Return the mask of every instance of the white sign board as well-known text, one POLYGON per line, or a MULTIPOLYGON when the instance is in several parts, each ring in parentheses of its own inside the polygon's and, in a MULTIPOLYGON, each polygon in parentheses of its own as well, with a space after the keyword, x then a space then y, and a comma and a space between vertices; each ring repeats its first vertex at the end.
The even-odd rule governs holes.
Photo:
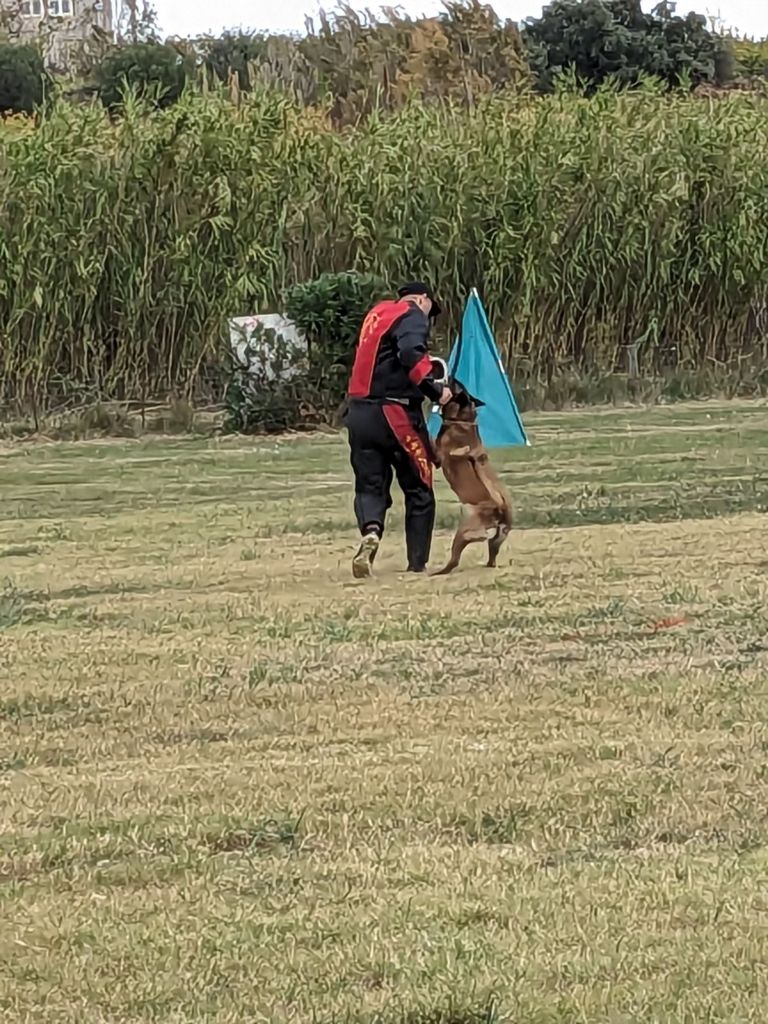
POLYGON ((307 353, 307 342, 295 325, 281 314, 260 314, 252 316, 232 318, 229 322, 230 340, 233 353, 243 368, 249 368, 252 373, 270 379, 287 379, 305 369, 303 363, 307 353), (276 342, 282 338, 289 352, 287 365, 282 365, 276 342))

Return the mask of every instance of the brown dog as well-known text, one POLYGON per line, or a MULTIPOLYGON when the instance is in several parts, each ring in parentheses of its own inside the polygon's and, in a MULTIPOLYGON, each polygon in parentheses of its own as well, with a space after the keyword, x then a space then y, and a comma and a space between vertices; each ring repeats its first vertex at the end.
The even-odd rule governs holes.
POLYGON ((443 422, 435 443, 437 460, 448 483, 463 505, 468 508, 469 514, 459 527, 453 541, 450 560, 445 567, 434 575, 448 574, 458 566, 464 548, 471 543, 488 540, 489 557, 487 567, 495 568, 498 553, 512 526, 511 500, 491 467, 477 427, 477 409, 479 404, 458 383, 453 384, 454 397, 441 408, 443 422))

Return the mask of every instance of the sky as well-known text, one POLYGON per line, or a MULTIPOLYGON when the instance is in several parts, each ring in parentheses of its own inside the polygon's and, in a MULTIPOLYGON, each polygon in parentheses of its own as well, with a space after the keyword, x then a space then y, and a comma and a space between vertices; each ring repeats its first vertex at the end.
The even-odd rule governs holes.
MULTIPOLYGON (((154 0, 161 30, 168 35, 191 36, 211 31, 218 34, 224 29, 242 27, 258 30, 299 32, 303 29, 305 16, 316 14, 319 6, 317 0, 154 0)), ((703 14, 720 18, 725 26, 758 38, 768 37, 768 3, 764 0, 678 0, 678 13, 685 13, 691 8, 703 14)), ((541 0, 491 0, 500 16, 520 21, 526 17, 539 15, 542 7, 541 0)), ((442 8, 438 0, 396 0, 391 4, 413 15, 434 13, 442 8)), ((377 9, 381 3, 352 0, 353 7, 377 9)), ((327 9, 333 9, 334 3, 321 4, 327 9)), ((654 7, 654 0, 643 6, 654 7)))

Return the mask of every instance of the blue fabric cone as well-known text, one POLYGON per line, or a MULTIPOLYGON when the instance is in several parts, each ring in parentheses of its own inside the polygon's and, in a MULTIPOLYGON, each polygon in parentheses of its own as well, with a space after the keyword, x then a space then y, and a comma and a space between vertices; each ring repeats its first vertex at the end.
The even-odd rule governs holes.
MULTIPOLYGON (((471 394, 485 404, 478 409, 477 419, 480 434, 485 447, 492 448, 525 445, 529 443, 508 378, 504 369, 487 316, 477 291, 473 288, 464 310, 461 333, 454 345, 448 361, 449 373, 471 394)), ((433 410, 428 421, 429 433, 435 438, 441 426, 440 412, 433 410)))

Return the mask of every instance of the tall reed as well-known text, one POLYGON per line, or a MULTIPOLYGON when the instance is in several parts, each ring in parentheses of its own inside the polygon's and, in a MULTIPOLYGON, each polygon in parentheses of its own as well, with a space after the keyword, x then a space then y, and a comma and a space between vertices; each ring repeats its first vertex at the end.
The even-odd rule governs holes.
POLYGON ((608 372, 624 364, 624 346, 636 344, 641 371, 653 371, 669 360, 695 367, 768 355, 768 106, 757 96, 738 92, 714 99, 661 95, 650 86, 627 94, 604 92, 589 100, 565 92, 542 100, 519 95, 486 99, 472 109, 414 102, 387 118, 374 115, 354 128, 334 132, 322 111, 301 109, 281 94, 264 89, 233 103, 217 95, 189 94, 173 109, 150 115, 130 103, 122 120, 112 123, 98 108, 60 105, 37 126, 8 122, 0 128, 0 402, 41 408, 73 395, 127 398, 196 391, 216 354, 228 316, 279 307, 286 287, 328 270, 357 269, 378 272, 393 282, 420 274, 432 280, 448 303, 447 331, 454 329, 469 287, 480 288, 509 359, 519 371, 547 380, 569 366, 576 372, 608 372))

